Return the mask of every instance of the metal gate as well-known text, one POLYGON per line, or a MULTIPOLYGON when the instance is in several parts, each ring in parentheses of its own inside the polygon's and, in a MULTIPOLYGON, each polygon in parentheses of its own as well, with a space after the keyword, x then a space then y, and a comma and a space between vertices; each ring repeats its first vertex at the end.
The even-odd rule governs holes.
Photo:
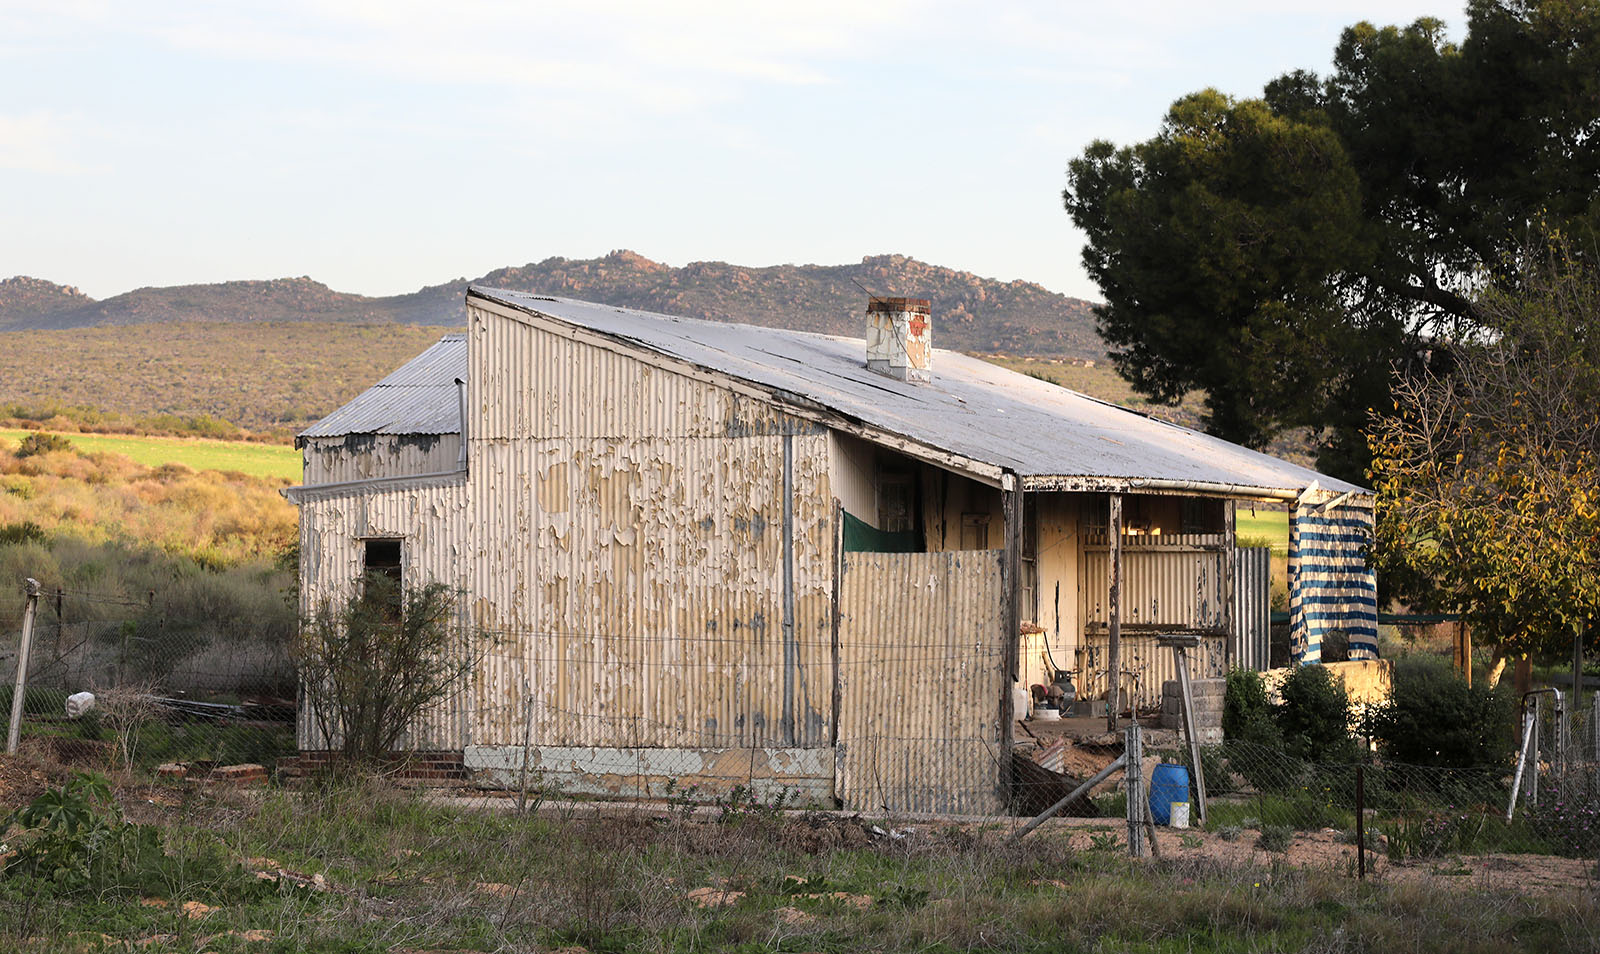
POLYGON ((1000 710, 1004 680, 1002 550, 924 553, 847 553, 840 591, 838 744, 836 750, 836 794, 849 809, 993 815, 1003 809, 1002 768, 1004 764, 1000 710))

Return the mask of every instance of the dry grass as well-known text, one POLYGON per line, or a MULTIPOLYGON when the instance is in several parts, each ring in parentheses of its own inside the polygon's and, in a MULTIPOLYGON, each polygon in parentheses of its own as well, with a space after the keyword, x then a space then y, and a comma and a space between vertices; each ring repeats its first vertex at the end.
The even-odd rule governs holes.
POLYGON ((210 564, 236 564, 284 549, 294 538, 296 523, 295 509, 277 493, 285 481, 217 471, 196 471, 178 463, 148 468, 118 454, 60 451, 20 458, 9 444, 0 446, 0 528, 8 528, 9 543, 26 542, 28 524, 38 536, 63 533, 91 542, 113 541, 157 547, 165 551, 197 555, 210 564))

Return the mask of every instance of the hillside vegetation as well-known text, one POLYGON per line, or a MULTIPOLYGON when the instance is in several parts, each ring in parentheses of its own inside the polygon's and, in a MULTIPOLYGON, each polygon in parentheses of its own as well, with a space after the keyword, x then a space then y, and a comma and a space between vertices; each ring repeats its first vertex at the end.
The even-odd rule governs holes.
POLYGON ((214 470, 199 470, 175 462, 150 468, 117 453, 79 451, 76 447, 23 456, 17 442, 0 439, 0 540, 21 543, 65 534, 91 543, 112 542, 148 546, 194 558, 200 564, 217 566, 239 564, 281 553, 294 542, 297 514, 278 492, 289 481, 214 470))
POLYGON ((293 560, 297 514, 278 492, 287 480, 189 467, 179 463, 148 467, 117 453, 82 451, 73 437, 66 448, 28 455, 17 442, 0 437, 0 630, 15 633, 22 611, 21 580, 30 577, 41 581, 47 593, 65 589, 71 619, 108 618, 143 620, 172 636, 181 624, 203 634, 222 634, 247 642, 282 637, 292 616, 293 560))
POLYGON ((307 277, 140 289, 97 302, 68 287, 23 277, 0 282, 0 329, 14 330, 205 322, 248 323, 294 321, 461 326, 465 320, 464 295, 469 284, 550 294, 692 317, 859 336, 867 293, 932 298, 937 346, 960 350, 1045 355, 1100 356, 1104 351, 1093 328, 1090 304, 1023 281, 1002 282, 896 255, 870 256, 856 264, 747 267, 718 262, 696 262, 676 269, 626 250, 593 260, 557 259, 495 270, 475 279, 460 278, 396 296, 372 298, 335 291, 307 277))
POLYGON ((286 439, 293 431, 329 413, 439 339, 444 329, 397 325, 365 325, 299 322, 242 324, 188 323, 141 325, 135 334, 122 327, 0 333, 0 402, 0 416, 19 426, 40 426, 53 429, 238 437, 238 427, 286 439))
MULTIPOLYGON (((445 329, 407 325, 365 325, 318 322, 266 322, 249 324, 175 323, 138 326, 136 334, 121 326, 0 333, 0 403, 0 427, 112 433, 168 434, 235 439, 256 435, 284 441, 295 431, 328 414, 439 339, 445 329)), ((1192 401, 1176 409, 1149 406, 1103 361, 1089 368, 1068 360, 987 356, 998 364, 1107 400, 1149 411, 1191 427, 1198 419, 1198 405, 1192 401)))

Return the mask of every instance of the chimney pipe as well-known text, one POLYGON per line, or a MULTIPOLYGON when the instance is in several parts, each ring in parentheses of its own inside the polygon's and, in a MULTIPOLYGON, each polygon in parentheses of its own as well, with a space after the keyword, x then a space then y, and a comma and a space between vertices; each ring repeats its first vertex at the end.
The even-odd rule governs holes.
POLYGON ((458 406, 460 418, 460 443, 458 457, 458 469, 463 471, 467 469, 468 464, 467 421, 467 391, 466 382, 458 377, 455 381, 458 393, 458 406))
POLYGON ((899 380, 921 384, 931 382, 931 303, 930 299, 873 297, 868 302, 866 332, 868 368, 899 380))

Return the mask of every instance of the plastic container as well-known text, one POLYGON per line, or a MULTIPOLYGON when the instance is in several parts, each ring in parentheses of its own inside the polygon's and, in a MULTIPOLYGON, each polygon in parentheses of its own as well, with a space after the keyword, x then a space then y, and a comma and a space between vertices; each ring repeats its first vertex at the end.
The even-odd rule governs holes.
POLYGON ((1189 799, 1189 777, 1185 766, 1171 763, 1163 763, 1156 766, 1151 776, 1149 802, 1152 817, 1156 824, 1165 826, 1171 824, 1173 803, 1181 803, 1187 806, 1189 799))
POLYGON ((1013 700, 1013 718, 1018 719, 1023 719, 1031 717, 1032 697, 1028 689, 1020 685, 1014 685, 1012 690, 1013 700))
POLYGON ((1176 801, 1171 803, 1171 827, 1175 829, 1189 829, 1189 814, 1190 804, 1186 801, 1176 801))

